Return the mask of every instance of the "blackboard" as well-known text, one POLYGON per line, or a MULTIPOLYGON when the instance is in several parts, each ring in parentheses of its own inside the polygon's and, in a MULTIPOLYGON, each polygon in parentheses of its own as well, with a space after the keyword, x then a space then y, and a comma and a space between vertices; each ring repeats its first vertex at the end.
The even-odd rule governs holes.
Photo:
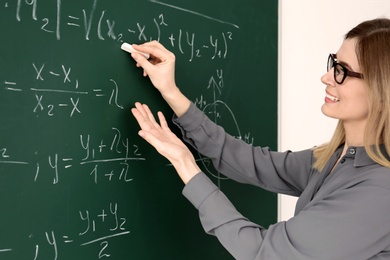
MULTIPOLYGON (((199 222, 197 212, 181 194, 183 185, 171 166, 137 135, 138 127, 130 112, 135 101, 147 103, 154 111, 161 110, 169 117, 173 114, 127 53, 119 49, 122 42, 139 43, 156 39, 177 55, 177 84, 188 97, 215 121, 233 135, 255 145, 270 146, 274 151, 277 147, 277 1, 235 0, 190 1, 104 0, 73 1, 69 0, 1 0, 0 5, 0 204, 0 259, 232 259, 215 238, 205 234, 199 222)), ((213 169, 209 161, 194 152, 201 167, 229 197, 241 212, 252 220, 266 227, 276 221, 276 195, 226 179, 213 169)))

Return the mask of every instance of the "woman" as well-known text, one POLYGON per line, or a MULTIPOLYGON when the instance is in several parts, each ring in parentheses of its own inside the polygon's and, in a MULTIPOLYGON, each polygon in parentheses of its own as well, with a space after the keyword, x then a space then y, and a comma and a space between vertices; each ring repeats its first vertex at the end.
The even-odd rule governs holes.
POLYGON ((137 103, 132 111, 141 128, 139 134, 171 162, 185 184, 183 193, 199 211, 201 221, 206 233, 215 235, 229 252, 237 259, 324 259, 328 260, 345 259, 390 259, 390 163, 389 159, 390 143, 390 48, 390 19, 377 19, 363 22, 348 32, 338 52, 328 56, 328 72, 320 79, 325 85, 325 102, 322 107, 324 115, 340 120, 334 135, 328 144, 298 152, 272 152, 268 148, 254 147, 225 133, 223 129, 212 122, 185 97, 176 86, 174 78, 175 56, 156 41, 133 47, 139 51, 150 53, 153 58, 148 61, 140 55, 132 54, 138 66, 144 68, 144 76, 148 76, 176 114, 175 122, 183 131, 185 140, 191 143, 199 152, 212 159, 217 170, 233 180, 258 186, 273 192, 299 196, 294 217, 287 221, 277 223, 266 229, 250 221, 240 214, 223 194, 198 167, 190 151, 169 129, 162 113, 158 112, 158 124, 147 106, 137 103))

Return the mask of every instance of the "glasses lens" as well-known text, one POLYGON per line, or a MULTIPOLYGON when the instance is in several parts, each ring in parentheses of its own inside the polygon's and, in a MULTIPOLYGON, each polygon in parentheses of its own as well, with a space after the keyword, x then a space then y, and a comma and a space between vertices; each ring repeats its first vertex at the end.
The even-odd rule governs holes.
POLYGON ((337 63, 332 54, 330 54, 328 58, 327 69, 328 73, 333 67, 334 69, 334 79, 338 84, 342 84, 346 76, 346 72, 344 67, 341 64, 337 63))
POLYGON ((333 55, 329 55, 327 65, 327 69, 328 73, 330 69, 331 70, 333 68, 334 64, 334 60, 332 56, 333 55))
POLYGON ((334 67, 334 76, 337 83, 341 84, 343 81, 345 77, 345 73, 344 68, 342 65, 338 64, 337 63, 334 67))

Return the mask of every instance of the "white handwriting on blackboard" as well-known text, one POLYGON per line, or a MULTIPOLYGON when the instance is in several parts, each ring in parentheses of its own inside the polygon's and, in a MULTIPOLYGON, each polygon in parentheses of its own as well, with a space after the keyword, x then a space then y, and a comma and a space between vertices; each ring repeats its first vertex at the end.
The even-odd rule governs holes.
MULTIPOLYGON (((120 42, 140 42, 154 40, 167 42, 167 46, 186 58, 189 63, 198 59, 219 60, 228 58, 230 45, 239 29, 238 25, 187 9, 153 0, 147 2, 153 5, 162 5, 178 12, 183 12, 218 24, 220 29, 204 32, 196 26, 187 28, 184 24, 178 26, 174 19, 163 12, 156 13, 142 21, 135 21, 130 17, 121 18, 102 5, 104 1, 92 0, 84 8, 69 10, 67 1, 57 0, 48 8, 45 2, 35 0, 16 0, 16 6, 11 2, 4 5, 13 14, 16 7, 16 24, 21 26, 33 20, 30 27, 54 41, 46 44, 55 46, 67 42, 78 41, 111 45, 116 45, 120 42)), ((129 188, 136 183, 133 164, 137 166, 147 160, 139 146, 131 140, 119 126, 101 124, 99 131, 100 137, 95 133, 80 129, 62 146, 33 147, 35 155, 25 154, 28 160, 15 154, 9 145, 0 144, 0 162, 2 169, 17 168, 23 174, 28 174, 32 188, 42 188, 38 184, 45 183, 60 190, 63 184, 67 184, 67 178, 86 179, 95 187, 118 183, 129 188)), ((93 117, 84 104, 102 103, 115 112, 125 110, 121 95, 123 91, 121 81, 112 75, 92 87, 82 76, 83 74, 77 68, 61 60, 55 62, 38 60, 28 60, 29 74, 31 83, 21 83, 18 77, 0 81, 0 92, 4 90, 14 97, 33 98, 33 105, 27 108, 29 115, 35 118, 54 122, 58 118, 76 122, 84 117, 93 117)), ((111 198, 112 203, 101 206, 101 201, 96 201, 99 207, 78 208, 67 215, 74 215, 79 224, 74 234, 63 234, 51 223, 37 233, 30 234, 29 238, 33 259, 38 260, 48 253, 52 259, 61 259, 61 250, 65 250, 68 244, 84 247, 91 245, 97 246, 96 256, 100 259, 112 257, 114 253, 110 246, 115 237, 125 237, 130 234, 128 210, 122 210, 121 205, 111 198)), ((212 100, 208 100, 202 95, 194 102, 217 123, 230 119, 237 130, 236 137, 249 142, 254 140, 250 133, 242 134, 232 109, 220 97, 224 89, 224 70, 218 69, 210 78, 205 87, 212 95, 212 100)), ((199 157, 208 173, 220 181, 224 178, 212 171, 207 158, 199 157)), ((0 254, 10 254, 17 249, 3 243, 0 249, 0 254)), ((71 220, 67 223, 76 223, 71 220)))
MULTIPOLYGON (((99 212, 93 212, 90 210, 82 210, 78 211, 79 219, 85 227, 85 229, 77 234, 72 235, 70 234, 65 234, 59 237, 54 230, 44 232, 44 236, 31 234, 28 236, 30 240, 34 241, 43 241, 52 247, 52 259, 56 260, 61 258, 61 254, 60 249, 62 249, 68 244, 78 243, 82 247, 100 242, 100 249, 98 253, 98 258, 110 256, 109 249, 109 239, 130 234, 130 231, 127 227, 127 219, 119 214, 118 203, 109 203, 108 209, 103 207, 99 212), (107 234, 96 238, 97 232, 99 234, 105 233, 107 234), (64 244, 59 245, 62 241, 64 244), (96 236, 92 240, 91 237, 96 236)), ((35 249, 34 259, 39 259, 40 250, 40 245, 36 242, 35 249)), ((0 249, 0 253, 11 252, 12 248, 0 249)))
MULTIPOLYGON (((130 161, 136 162, 146 160, 139 151, 139 147, 135 144, 130 144, 129 138, 123 138, 121 131, 113 126, 112 128, 113 134, 111 139, 109 140, 102 139, 92 140, 90 135, 80 135, 79 139, 81 152, 84 151, 84 157, 78 159, 71 157, 62 157, 58 152, 47 156, 47 161, 43 162, 51 169, 53 174, 52 181, 53 185, 58 184, 60 181, 61 172, 71 168, 75 164, 77 164, 88 168, 87 172, 91 175, 95 184, 98 184, 99 176, 110 182, 116 180, 127 183, 133 181, 131 174, 130 161), (100 169, 99 165, 113 164, 114 170, 100 169), (105 157, 107 154, 110 154, 109 158, 105 157)), ((34 170, 34 182, 38 181, 46 176, 40 176, 41 169, 41 162, 30 162, 12 160, 12 157, 7 148, 0 148, 0 164, 21 165, 26 165, 35 164, 36 166, 34 170)), ((38 154, 37 150, 34 154, 38 154)))
MULTIPOLYGON (((90 10, 82 9, 80 13, 69 14, 65 16, 68 20, 64 22, 61 19, 63 6, 62 0, 56 0, 56 10, 50 10, 56 14, 56 20, 46 17, 41 18, 42 23, 40 29, 47 33, 54 34, 57 40, 61 40, 61 31, 62 23, 77 30, 84 29, 83 34, 83 38, 88 41, 92 40, 96 34, 97 39, 103 41, 107 38, 113 41, 118 42, 128 41, 133 42, 137 41, 168 40, 172 47, 177 47, 182 54, 189 54, 190 63, 195 58, 200 58, 208 56, 212 59, 221 58, 226 58, 228 54, 228 44, 233 38, 233 30, 223 31, 216 35, 209 35, 209 42, 199 42, 197 33, 181 29, 163 35, 163 28, 169 28, 169 24, 164 14, 160 14, 156 17, 152 19, 154 28, 148 27, 145 23, 135 22, 134 25, 129 25, 124 31, 117 29, 117 25, 116 21, 107 17, 108 10, 99 10, 98 0, 93 0, 90 10)), ((185 12, 213 22, 219 23, 235 30, 239 29, 238 25, 187 9, 158 1, 150 0, 149 2, 153 4, 163 5, 179 12, 185 12)), ((18 0, 16 8, 16 20, 22 22, 21 11, 25 4, 32 7, 32 20, 40 20, 37 16, 38 4, 37 0, 26 1, 18 0)), ((6 4, 6 9, 10 6, 6 4)))
POLYGON ((23 87, 16 87, 18 86, 17 82, 11 81, 4 81, 6 91, 17 92, 27 92, 29 91, 34 93, 36 103, 32 110, 32 112, 38 116, 43 114, 52 117, 59 113, 63 109, 68 109, 70 119, 76 115, 81 115, 83 111, 80 107, 83 99, 89 97, 90 99, 94 97, 103 98, 107 96, 107 101, 108 105, 121 109, 125 109, 119 100, 120 92, 120 87, 116 80, 112 79, 108 79, 110 83, 104 84, 105 88, 95 88, 90 91, 81 89, 83 86, 78 79, 73 77, 72 68, 62 64, 58 65, 56 69, 49 69, 46 63, 41 64, 37 64, 33 62, 32 65, 34 77, 37 87, 33 87, 28 89, 23 87), (63 102, 53 103, 47 98, 48 95, 52 96, 55 94, 66 97, 63 102), (59 82, 55 84, 55 87, 48 87, 46 84, 44 88, 39 86, 45 84, 48 79, 51 83, 57 79, 59 79, 59 82))
MULTIPOLYGON (((221 113, 225 115, 224 116, 223 121, 227 121, 231 120, 235 128, 236 134, 230 133, 237 138, 243 140, 248 143, 253 144, 254 139, 249 132, 243 136, 241 132, 240 128, 235 115, 231 109, 226 102, 223 101, 218 97, 222 94, 224 86, 224 78, 222 69, 217 69, 215 75, 212 75, 209 80, 206 89, 211 90, 212 92, 213 100, 210 102, 206 101, 203 96, 197 98, 194 102, 198 107, 216 123, 219 124, 222 119, 221 113)), ((203 165, 207 173, 218 179, 218 186, 220 187, 221 184, 220 181, 228 178, 222 176, 219 172, 215 172, 214 167, 212 167, 211 160, 199 154, 199 160, 203 165)))

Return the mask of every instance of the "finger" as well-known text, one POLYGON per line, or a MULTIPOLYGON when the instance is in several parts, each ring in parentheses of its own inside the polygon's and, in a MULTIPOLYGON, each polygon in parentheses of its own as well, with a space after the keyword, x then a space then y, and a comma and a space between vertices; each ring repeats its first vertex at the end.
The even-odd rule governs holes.
POLYGON ((156 127, 160 127, 160 126, 155 119, 154 115, 153 114, 149 108, 146 104, 143 104, 144 112, 145 110, 146 115, 152 124, 153 123, 156 127))
POLYGON ((131 111, 134 117, 139 125, 141 129, 145 129, 147 124, 144 118, 138 109, 134 108, 132 108, 131 111))
POLYGON ((130 54, 132 55, 131 56, 136 62, 138 64, 137 67, 141 67, 147 70, 151 67, 149 66, 153 66, 144 56, 138 53, 134 52, 130 54))
POLYGON ((133 108, 131 111, 137 122, 142 130, 146 130, 149 131, 153 128, 155 128, 155 127, 151 121, 147 118, 149 117, 144 116, 140 110, 136 108, 133 108))
POLYGON ((153 128, 157 130, 162 128, 160 126, 155 119, 151 111, 147 105, 146 104, 142 104, 138 102, 136 104, 136 109, 138 110, 142 117, 136 118, 139 123, 141 127, 141 129, 151 130, 153 128))
POLYGON ((141 114, 142 116, 147 118, 147 115, 145 110, 143 106, 140 102, 136 102, 135 105, 136 109, 138 109, 138 110, 141 114))
POLYGON ((135 50, 148 53, 152 56, 161 60, 165 60, 165 55, 169 52, 162 44, 157 41, 150 41, 152 42, 147 42, 143 44, 138 45, 136 44, 132 44, 132 46, 135 50))
POLYGON ((165 118, 165 117, 161 111, 159 111, 158 114, 159 121, 162 129, 165 130, 169 130, 170 132, 170 129, 165 118))

